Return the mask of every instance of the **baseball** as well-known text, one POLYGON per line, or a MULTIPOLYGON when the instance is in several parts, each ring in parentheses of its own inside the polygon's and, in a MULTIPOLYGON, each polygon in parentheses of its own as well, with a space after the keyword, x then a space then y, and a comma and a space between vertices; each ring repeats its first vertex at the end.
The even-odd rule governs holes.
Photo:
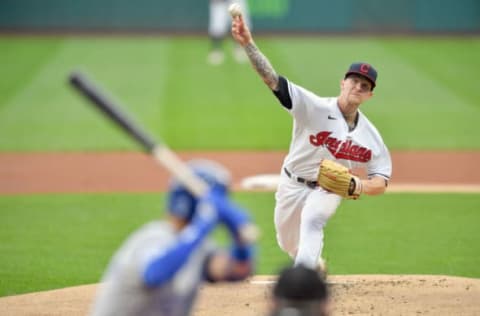
POLYGON ((230 15, 234 18, 241 15, 242 14, 240 6, 238 3, 232 3, 229 7, 229 11, 230 15))

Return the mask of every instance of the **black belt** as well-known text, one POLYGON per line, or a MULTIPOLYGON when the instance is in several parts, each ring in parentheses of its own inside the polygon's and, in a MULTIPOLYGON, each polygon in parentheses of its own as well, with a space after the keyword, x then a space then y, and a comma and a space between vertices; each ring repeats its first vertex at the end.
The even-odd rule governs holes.
POLYGON ((313 181, 307 180, 301 177, 298 177, 294 175, 292 175, 292 173, 287 170, 289 169, 284 168, 284 171, 288 177, 300 183, 304 184, 310 188, 314 189, 318 187, 318 183, 317 181, 313 181))

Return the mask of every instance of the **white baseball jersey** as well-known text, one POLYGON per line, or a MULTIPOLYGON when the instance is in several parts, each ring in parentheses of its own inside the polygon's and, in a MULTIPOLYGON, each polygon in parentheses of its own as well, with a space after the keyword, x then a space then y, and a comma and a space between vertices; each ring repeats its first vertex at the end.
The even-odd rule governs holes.
POLYGON ((392 168, 390 155, 378 131, 360 110, 357 125, 351 132, 337 104, 337 98, 332 97, 328 98, 320 97, 305 89, 288 81, 288 88, 293 107, 289 111, 294 118, 293 132, 289 152, 284 161, 284 167, 297 176, 312 180, 317 178, 320 161, 324 158, 334 160, 351 169, 361 168, 366 169, 368 176, 381 176, 388 180, 391 175, 392 168))
POLYGON ((339 195, 328 192, 318 187, 311 187, 297 181, 295 177, 316 182, 320 162, 323 158, 334 160, 351 169, 365 168, 369 176, 379 176, 389 180, 392 168, 390 155, 377 130, 360 111, 356 127, 350 130, 337 104, 337 98, 322 98, 280 76, 279 89, 275 94, 294 119, 292 137, 289 152, 283 163, 282 174, 275 197, 276 201, 274 219, 278 245, 295 260, 295 264, 302 264, 312 268, 318 268, 323 247, 324 229, 330 217, 334 214, 342 199, 339 195), (288 170, 289 176, 284 170, 288 170))
POLYGON ((143 315, 180 316, 189 315, 200 284, 203 279, 203 270, 206 259, 213 249, 213 245, 206 241, 190 255, 188 260, 170 281, 157 288, 150 289, 143 285, 142 276, 146 266, 151 260, 159 255, 175 242, 177 234, 168 222, 156 221, 145 225, 130 236, 114 256, 105 274, 96 300, 91 315, 143 315))

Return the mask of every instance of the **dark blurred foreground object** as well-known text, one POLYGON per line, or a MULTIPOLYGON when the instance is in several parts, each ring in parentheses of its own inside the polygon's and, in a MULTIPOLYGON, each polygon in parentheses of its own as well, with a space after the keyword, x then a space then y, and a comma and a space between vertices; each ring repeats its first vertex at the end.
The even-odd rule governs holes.
POLYGON ((302 265, 287 268, 282 271, 273 289, 273 310, 270 316, 325 316, 329 315, 329 295, 326 283, 322 277, 316 270, 308 268, 302 265))

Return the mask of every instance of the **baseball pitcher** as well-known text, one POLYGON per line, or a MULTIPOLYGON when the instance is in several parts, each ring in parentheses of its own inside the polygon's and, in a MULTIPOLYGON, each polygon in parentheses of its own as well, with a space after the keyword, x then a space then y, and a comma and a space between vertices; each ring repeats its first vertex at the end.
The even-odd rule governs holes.
POLYGON ((232 36, 244 49, 250 60, 253 67, 278 99, 283 107, 293 117, 293 130, 289 152, 284 161, 281 172, 281 179, 275 196, 276 202, 274 218, 278 245, 294 259, 296 265, 301 263, 310 268, 324 269, 324 263, 321 256, 323 247, 324 228, 328 220, 334 213, 343 198, 358 199, 362 194, 375 195, 384 193, 392 172, 392 166, 389 152, 376 128, 359 109, 360 105, 372 97, 376 85, 377 71, 369 63, 352 63, 340 83, 340 94, 336 97, 320 97, 277 74, 269 61, 254 43, 250 30, 244 22, 241 14, 235 14, 232 23, 232 36), (358 168, 366 170, 369 178, 361 179, 349 171, 358 168))
POLYGON ((211 189, 208 195, 200 199, 195 198, 185 187, 175 180, 171 184, 168 196, 168 207, 169 217, 168 221, 154 221, 143 226, 129 237, 113 257, 105 274, 92 310, 92 315, 147 315, 180 316, 189 315, 199 287, 204 280, 211 282, 220 281, 235 281, 245 279, 253 270, 252 247, 241 243, 238 232, 241 227, 250 220, 247 214, 228 200, 229 174, 227 170, 214 162, 203 160, 198 160, 188 163, 194 172, 209 184, 211 189), (232 236, 233 244, 228 251, 218 250, 206 237, 218 223, 225 225, 232 236))

